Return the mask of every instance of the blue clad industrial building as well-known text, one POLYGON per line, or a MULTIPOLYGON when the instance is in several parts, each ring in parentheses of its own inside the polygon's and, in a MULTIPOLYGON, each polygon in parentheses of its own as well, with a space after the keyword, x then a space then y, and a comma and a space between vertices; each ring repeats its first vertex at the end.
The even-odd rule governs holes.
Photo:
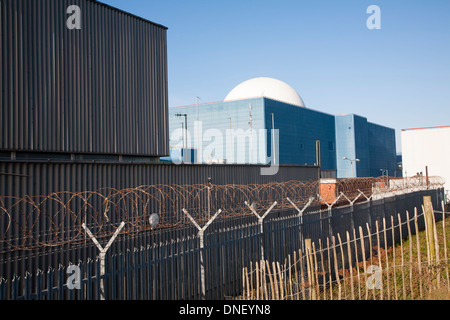
POLYGON ((306 108, 299 95, 288 85, 278 80, 267 78, 258 78, 247 81, 235 88, 224 101, 211 103, 169 108, 169 121, 171 157, 164 159, 175 162, 182 161, 204 163, 235 163, 244 164, 267 163, 309 165, 320 165, 322 170, 333 172, 337 178, 377 176, 396 170, 396 155, 395 130, 369 122, 366 118, 354 114, 334 115, 306 108), (182 150, 189 150, 189 157, 181 158, 182 150), (276 133, 272 140, 272 132, 276 133), (319 156, 317 150, 318 146, 320 150, 319 156))
POLYGON ((359 159, 359 162, 354 162, 353 175, 360 177, 375 177, 390 173, 393 175, 397 168, 396 155, 395 130, 384 126, 368 122, 366 118, 353 114, 335 116, 336 130, 336 154, 337 164, 336 169, 338 178, 352 177, 352 166, 350 161, 344 160, 344 157, 351 159, 359 159))

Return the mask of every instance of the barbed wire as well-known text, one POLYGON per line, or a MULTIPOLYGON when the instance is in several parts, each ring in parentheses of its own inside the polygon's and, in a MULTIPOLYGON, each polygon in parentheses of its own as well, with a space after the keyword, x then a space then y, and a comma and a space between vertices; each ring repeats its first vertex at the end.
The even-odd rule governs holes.
POLYGON ((362 191, 368 198, 372 195, 374 183, 375 183, 375 178, 369 177, 366 178, 346 179, 339 179, 337 182, 337 193, 340 194, 341 192, 346 195, 349 199, 353 199, 362 191))
POLYGON ((405 177, 388 177, 381 177, 374 179, 374 191, 379 193, 384 192, 392 192, 396 191, 409 190, 418 188, 427 187, 433 188, 437 186, 440 187, 444 185, 446 181, 443 177, 437 176, 431 176, 427 177, 422 175, 415 175, 417 176, 405 177))
MULTIPOLYGON (((0 197, 0 253, 18 250, 33 250, 45 247, 53 247, 68 244, 80 244, 90 241, 83 224, 87 226, 97 239, 107 238, 114 234, 121 222, 125 222, 125 227, 121 230, 121 234, 135 235, 142 232, 158 229, 180 227, 192 224, 183 212, 184 208, 198 224, 206 223, 220 209, 219 219, 252 215, 252 211, 246 204, 250 205, 257 214, 262 215, 277 201, 275 210, 292 209, 292 201, 299 206, 304 205, 314 198, 313 206, 322 204, 317 198, 320 191, 320 181, 288 181, 263 184, 241 185, 230 184, 226 185, 205 184, 201 185, 154 185, 123 189, 105 188, 94 191, 71 192, 63 191, 44 196, 0 197), (150 218, 154 213, 159 221, 157 225, 152 225, 150 218)), ((336 195, 343 192, 350 202, 362 193, 368 198, 376 187, 379 179, 371 178, 356 178, 354 179, 337 179, 336 195)), ((438 177, 429 177, 428 185, 442 185, 445 181, 438 177)), ((408 188, 420 186, 424 181, 409 179, 408 188)), ((407 188, 397 180, 393 188, 407 188)))

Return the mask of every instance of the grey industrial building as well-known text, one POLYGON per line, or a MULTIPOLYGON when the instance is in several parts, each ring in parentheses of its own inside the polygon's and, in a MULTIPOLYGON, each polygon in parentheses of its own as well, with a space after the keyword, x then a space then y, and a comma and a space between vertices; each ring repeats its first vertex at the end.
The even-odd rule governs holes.
MULTIPOLYGON (((46 234, 50 227, 42 214, 39 221, 22 221, 21 207, 13 207, 17 200, 25 197, 44 196, 63 191, 72 192, 96 191, 105 188, 118 190, 146 185, 169 184, 191 185, 211 182, 215 184, 257 184, 275 181, 302 180, 317 180, 320 169, 316 166, 283 165, 274 176, 261 175, 262 165, 180 165, 161 163, 160 157, 169 156, 168 114, 167 28, 94 0, 0 0, 0 188, 0 198, 4 207, 10 208, 10 216, 0 215, 0 230, 8 230, 7 238, 0 241, 0 275, 23 275, 26 270, 42 270, 97 255, 97 249, 90 244, 80 252, 70 254, 64 246, 55 251, 51 248, 28 252, 10 249, 23 236, 41 236, 46 234), (69 27, 76 14, 81 18, 75 28, 69 27), (24 228, 9 228, 10 218, 24 228), (27 233, 28 223, 33 223, 33 234, 27 233)), ((125 243, 122 249, 142 245, 138 243, 125 243)), ((71 230, 70 224, 60 230, 71 230)))
POLYGON ((170 183, 187 184, 203 183, 211 176, 215 183, 255 183, 282 179, 317 179, 317 168, 283 167, 275 177, 261 177, 256 167, 242 166, 178 166, 159 163, 160 157, 169 155, 168 120, 167 33, 166 27, 93 0, 49 0, 37 1, 21 0, 13 1, 1 0, 1 39, 0 58, 1 62, 0 161, 0 195, 40 195, 63 190, 71 191, 94 190, 104 187, 125 188, 146 184, 170 183), (81 24, 79 29, 70 29, 67 25, 73 14, 67 9, 74 4, 80 8, 81 24))

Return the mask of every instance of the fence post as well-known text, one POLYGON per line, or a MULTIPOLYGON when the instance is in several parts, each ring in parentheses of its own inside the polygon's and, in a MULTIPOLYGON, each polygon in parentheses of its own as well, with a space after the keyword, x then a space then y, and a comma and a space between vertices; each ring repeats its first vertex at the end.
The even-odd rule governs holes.
MULTIPOLYGON (((336 198, 332 204, 330 204, 318 194, 318 199, 323 201, 326 206, 327 204, 327 210, 328 216, 325 218, 328 219, 328 230, 329 236, 332 236, 333 234, 332 223, 331 224, 332 213, 332 209, 335 204, 340 200, 340 198, 344 196, 345 198, 345 195, 341 192, 337 198, 336 196, 336 198)), ((326 219, 322 217, 322 211, 323 213, 322 209, 320 212, 321 218, 322 220, 326 219)))
POLYGON ((304 207, 300 210, 295 204, 288 196, 287 198, 286 198, 297 211, 298 213, 297 217, 299 218, 300 226, 299 225, 300 237, 300 247, 304 252, 303 243, 304 243, 303 239, 303 235, 301 229, 301 228, 303 224, 303 213, 311 204, 314 200, 313 196, 309 198, 309 200, 304 207))
POLYGON ((316 300, 315 277, 314 279, 314 263, 312 255, 312 244, 311 239, 305 239, 306 256, 307 262, 308 281, 310 286, 310 299, 315 300, 316 300))
POLYGON ((211 217, 211 188, 209 185, 207 188, 208 193, 207 191, 207 201, 208 201, 207 205, 208 215, 208 219, 212 218, 211 217))
POLYGON ((5 300, 7 299, 6 292, 6 278, 5 280, 2 276, 0 279, 0 301, 5 300))
POLYGON ((367 197, 360 189, 356 190, 359 191, 359 194, 357 198, 362 195, 363 196, 366 198, 366 201, 371 201, 373 197, 373 193, 369 196, 371 197, 367 197))
POLYGON ((125 222, 122 222, 117 229, 114 234, 105 247, 106 248, 103 248, 86 225, 84 222, 82 226, 84 228, 91 239, 100 251, 99 255, 100 261, 100 273, 99 277, 100 285, 100 299, 105 301, 104 281, 103 277, 105 276, 105 262, 106 254, 112 244, 113 243, 123 227, 125 226, 125 222))
MULTIPOLYGON (((442 209, 442 225, 443 235, 444 255, 444 259, 447 259, 448 255, 447 254, 447 244, 445 228, 446 227, 445 220, 446 211, 444 202, 442 199, 441 203, 442 209)), ((448 264, 447 260, 445 264, 447 283, 447 289, 450 293, 449 271, 448 268, 448 264)))
MULTIPOLYGON (((439 246, 437 237, 437 233, 434 214, 433 205, 432 206, 431 196, 423 196, 424 205, 425 221, 426 230, 426 234, 428 241, 430 255, 430 259, 429 264, 433 267, 439 265, 439 246)), ((439 269, 435 270, 431 269, 433 279, 431 283, 433 287, 438 288, 440 287, 440 273, 439 269)))
POLYGON ((198 225, 198 224, 188 212, 184 207, 182 210, 187 216, 198 230, 199 230, 198 234, 200 246, 200 257, 201 285, 201 289, 202 299, 205 300, 206 298, 206 282, 205 271, 204 260, 205 262, 204 255, 204 232, 209 226, 217 217, 222 211, 220 208, 216 213, 203 227, 203 228, 198 225))
POLYGON ((414 207, 414 218, 415 230, 416 240, 417 256, 417 260, 419 276, 418 275, 419 281, 419 297, 423 299, 422 284, 422 271, 420 247, 420 240, 418 222, 418 212, 417 207, 414 207))
POLYGON ((252 212, 258 219, 258 223, 260 227, 261 239, 261 244, 260 242, 261 250, 261 260, 265 260, 264 258, 264 254, 263 235, 264 231, 263 224, 264 219, 271 211, 277 204, 276 200, 269 209, 261 216, 257 213, 253 207, 246 201, 244 202, 247 207, 249 207, 252 212))
POLYGON ((435 242, 434 235, 434 222, 433 215, 434 213, 432 204, 431 200, 431 196, 424 196, 423 198, 424 208, 425 220, 426 234, 428 241, 430 256, 430 261, 432 261, 436 260, 435 242))

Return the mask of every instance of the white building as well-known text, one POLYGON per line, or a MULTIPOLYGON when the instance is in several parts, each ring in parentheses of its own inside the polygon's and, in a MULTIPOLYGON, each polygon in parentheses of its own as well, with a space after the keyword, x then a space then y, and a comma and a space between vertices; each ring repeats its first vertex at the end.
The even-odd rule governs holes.
POLYGON ((450 126, 442 126, 440 127, 432 127, 408 129, 403 129, 401 133, 402 145, 403 177, 410 177, 422 172, 425 177, 425 168, 428 167, 428 176, 440 176, 444 178, 446 182, 445 187, 447 194, 450 189, 450 126))

